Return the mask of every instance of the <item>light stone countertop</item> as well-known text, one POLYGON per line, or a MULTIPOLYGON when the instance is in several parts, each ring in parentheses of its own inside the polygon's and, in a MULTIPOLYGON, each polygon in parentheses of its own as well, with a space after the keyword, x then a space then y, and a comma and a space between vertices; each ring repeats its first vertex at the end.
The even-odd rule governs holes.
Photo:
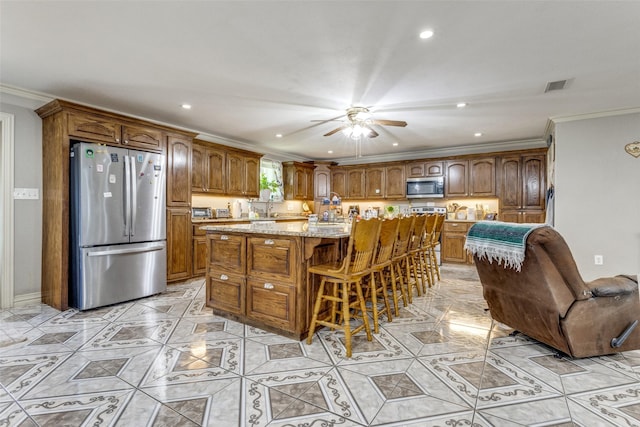
MULTIPOLYGON (((222 223, 220 224, 229 223, 238 223, 236 222, 248 223, 256 221, 264 221, 268 218, 251 219, 245 216, 239 218, 208 218, 204 219, 198 218, 192 218, 192 223, 195 224, 204 223, 202 224, 216 223, 214 224, 222 223)), ((307 217, 299 215, 295 215, 287 216, 284 215, 267 219, 271 221, 298 221, 307 220, 307 217)))
POLYGON ((265 221, 254 221, 249 224, 229 224, 203 225, 200 229, 209 232, 218 232, 277 235, 304 237, 333 238, 338 238, 349 237, 350 233, 350 224, 346 223, 320 223, 316 226, 312 226, 306 221, 285 222, 265 221))

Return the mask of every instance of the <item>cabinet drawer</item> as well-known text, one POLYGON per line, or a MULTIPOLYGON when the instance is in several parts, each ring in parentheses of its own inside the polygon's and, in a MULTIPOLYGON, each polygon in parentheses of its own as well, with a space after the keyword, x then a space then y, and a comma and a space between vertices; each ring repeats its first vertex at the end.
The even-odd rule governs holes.
POLYGON ((85 139, 110 143, 115 144, 120 143, 121 128, 119 124, 99 116, 83 115, 68 113, 68 131, 69 135, 85 139))
POLYGON ((247 279, 247 302, 246 311, 247 317, 263 322, 272 326, 284 329, 291 331, 295 331, 296 299, 296 287, 285 284, 261 280, 247 279))
POLYGON ((216 274, 220 272, 240 274, 245 274, 245 253, 246 241, 243 236, 234 235, 222 233, 207 234, 209 250, 208 268, 211 273, 216 274))
POLYGON ((258 278, 277 280, 295 283, 296 279, 296 269, 295 260, 297 259, 296 250, 296 244, 294 240, 286 239, 260 238, 252 237, 247 239, 247 275, 258 278))
POLYGON ((444 232, 463 233, 467 234, 466 233, 472 224, 473 223, 459 222, 455 222, 445 221, 443 229, 444 232))
POLYGON ((223 273, 218 274, 213 274, 207 277, 207 285, 206 292, 207 306, 210 307, 241 315, 245 313, 245 279, 240 276, 230 275, 223 273))

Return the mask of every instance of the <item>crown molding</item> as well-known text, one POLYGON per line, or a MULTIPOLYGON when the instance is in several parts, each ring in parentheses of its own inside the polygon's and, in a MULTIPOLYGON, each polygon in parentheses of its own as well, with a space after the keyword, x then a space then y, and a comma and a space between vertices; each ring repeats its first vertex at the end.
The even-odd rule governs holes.
POLYGON ((554 123, 558 123, 600 118, 605 117, 640 113, 640 107, 633 108, 629 108, 612 110, 600 112, 589 113, 577 115, 567 116, 563 116, 551 117, 549 120, 554 123))
POLYGON ((366 156, 357 158, 351 157, 350 158, 331 159, 341 165, 361 164, 383 162, 422 159, 420 158, 434 158, 473 154, 480 154, 484 153, 522 150, 547 147, 544 139, 530 139, 528 140, 510 141, 496 142, 478 145, 477 144, 433 149, 375 156, 366 156))

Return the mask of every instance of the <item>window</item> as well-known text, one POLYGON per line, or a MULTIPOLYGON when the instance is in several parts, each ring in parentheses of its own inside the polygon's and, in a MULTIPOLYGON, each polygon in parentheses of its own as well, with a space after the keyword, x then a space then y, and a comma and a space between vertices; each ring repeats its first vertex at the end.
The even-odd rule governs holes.
POLYGON ((279 161, 263 158, 260 162, 260 175, 261 189, 263 189, 263 182, 265 181, 270 184, 275 184, 271 188, 270 200, 276 202, 281 202, 284 200, 283 193, 283 172, 282 163, 279 161))

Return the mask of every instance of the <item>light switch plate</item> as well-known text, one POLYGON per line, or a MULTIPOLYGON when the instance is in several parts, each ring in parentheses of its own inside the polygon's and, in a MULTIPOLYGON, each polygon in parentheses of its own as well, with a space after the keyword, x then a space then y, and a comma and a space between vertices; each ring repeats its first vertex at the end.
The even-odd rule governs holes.
POLYGON ((14 192, 13 193, 14 199, 26 199, 35 200, 39 199, 39 189, 37 188, 14 188, 14 192))

